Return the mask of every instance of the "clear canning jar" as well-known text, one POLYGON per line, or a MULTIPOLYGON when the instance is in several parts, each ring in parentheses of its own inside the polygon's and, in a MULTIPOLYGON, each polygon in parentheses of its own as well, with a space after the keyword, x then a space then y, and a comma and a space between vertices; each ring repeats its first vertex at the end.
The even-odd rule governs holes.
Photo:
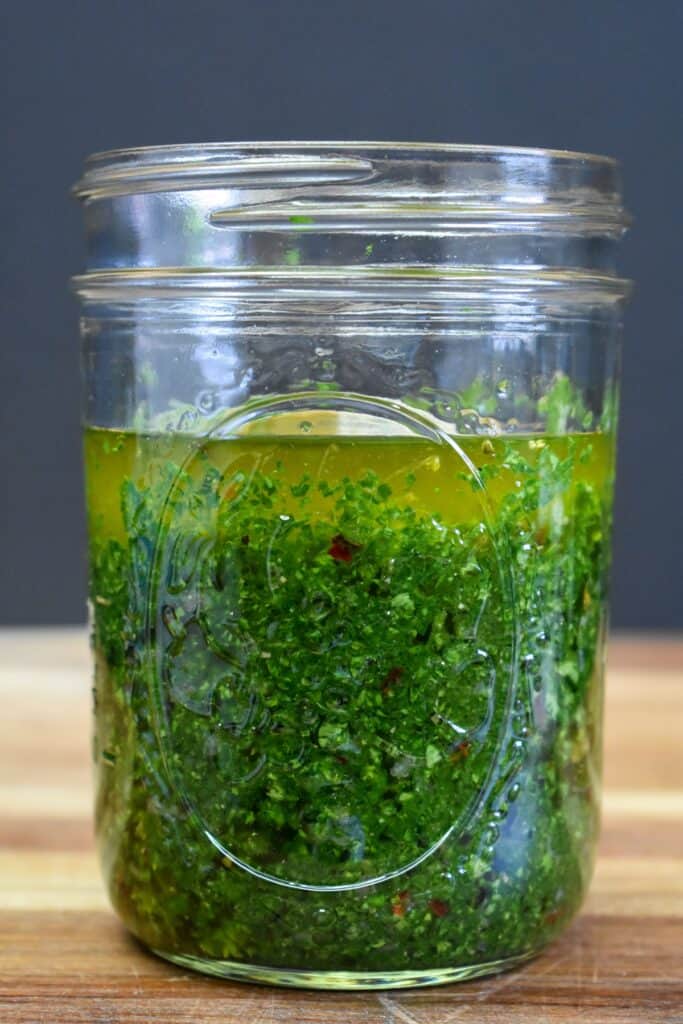
POLYGON ((599 820, 603 662, 621 315, 627 284, 614 275, 614 253, 625 224, 616 166, 610 159, 560 151, 381 143, 255 143, 175 146, 111 152, 91 158, 76 191, 84 204, 88 245, 87 272, 75 281, 82 302, 92 638, 94 655, 98 838, 112 903, 129 929, 162 957, 216 975, 293 985, 356 987, 436 984, 500 970, 534 955, 565 927, 580 905, 590 878, 599 820))

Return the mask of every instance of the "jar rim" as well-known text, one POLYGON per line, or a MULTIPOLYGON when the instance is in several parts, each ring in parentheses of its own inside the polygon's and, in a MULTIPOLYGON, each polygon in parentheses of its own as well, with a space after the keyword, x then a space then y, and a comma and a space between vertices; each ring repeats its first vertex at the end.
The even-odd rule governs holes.
POLYGON ((437 193, 442 196, 491 194, 497 184, 506 196, 511 188, 519 196, 542 193, 546 199, 551 195, 566 196, 577 189, 612 205, 619 194, 619 164, 613 157, 561 149, 499 145, 473 145, 454 143, 384 141, 286 141, 207 142, 110 149, 92 154, 86 159, 84 173, 73 189, 74 196, 85 200, 138 192, 182 190, 224 185, 303 184, 326 185, 376 180, 378 165, 435 165, 446 171, 452 166, 453 175, 440 176, 434 190, 421 179, 416 195, 437 193))
POLYGON ((550 147, 530 147, 501 144, 476 144, 422 141, 374 140, 339 140, 335 139, 307 140, 286 139, 282 140, 264 140, 218 141, 199 143, 180 143, 127 147, 118 147, 97 151, 89 155, 86 162, 115 162, 126 157, 165 156, 169 158, 214 152, 286 150, 303 152, 331 148, 351 151, 358 149, 421 153, 430 152, 447 155, 470 154, 474 155, 547 157, 577 161, 618 165, 617 159, 609 155, 550 147))

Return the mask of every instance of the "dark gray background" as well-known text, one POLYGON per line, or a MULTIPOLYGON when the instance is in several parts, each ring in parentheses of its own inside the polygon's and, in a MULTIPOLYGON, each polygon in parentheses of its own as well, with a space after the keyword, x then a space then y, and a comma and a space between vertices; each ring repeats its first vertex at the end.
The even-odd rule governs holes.
POLYGON ((113 147, 190 141, 299 138, 431 140, 557 147, 609 153, 623 161, 627 203, 637 222, 623 250, 623 272, 638 282, 627 318, 615 542, 613 622, 617 627, 680 628, 683 624, 683 462, 680 405, 683 382, 680 287, 683 175, 682 118, 683 4, 672 2, 505 0, 364 0, 339 3, 323 0, 107 0, 3 0, 0 37, 5 136, 0 190, 3 265, 0 280, 4 321, 0 350, 0 472, 4 490, 0 523, 0 623, 66 623, 84 620, 85 541, 80 468, 77 305, 67 292, 67 278, 81 267, 81 215, 67 195, 87 152, 113 147))

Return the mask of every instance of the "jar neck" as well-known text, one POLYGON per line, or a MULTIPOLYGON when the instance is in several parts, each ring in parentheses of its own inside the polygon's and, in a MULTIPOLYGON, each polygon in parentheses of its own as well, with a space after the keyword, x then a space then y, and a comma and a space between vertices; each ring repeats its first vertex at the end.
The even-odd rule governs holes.
POLYGON ((154 148, 105 154, 92 159, 76 192, 85 202, 89 272, 124 270, 121 282, 129 285, 162 270, 165 282, 188 271, 204 271, 204 287, 209 287, 209 276, 246 272, 265 285, 287 275, 311 278, 320 273, 326 281, 376 282, 379 276, 397 284, 400 274, 452 280, 489 275, 488 286, 511 275, 528 288, 545 274, 595 277, 596 282, 614 275, 616 243, 626 227, 616 165, 608 159, 554 151, 352 143, 307 144, 283 143, 154 148))

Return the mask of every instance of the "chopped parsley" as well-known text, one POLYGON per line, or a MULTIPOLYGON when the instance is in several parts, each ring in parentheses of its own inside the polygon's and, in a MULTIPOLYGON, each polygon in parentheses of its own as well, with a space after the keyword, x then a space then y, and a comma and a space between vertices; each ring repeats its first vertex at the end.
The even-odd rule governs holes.
MULTIPOLYGON (((542 947, 576 911, 588 883, 597 832, 602 640, 609 537, 611 442, 603 434, 457 439, 479 477, 453 448, 411 438, 245 438, 203 442, 180 436, 125 435, 93 428, 87 438, 98 779, 97 825, 112 901, 131 931, 162 953, 314 971, 390 971, 450 968, 521 955, 542 947)), ((562 406, 561 424, 577 413, 562 406)))

